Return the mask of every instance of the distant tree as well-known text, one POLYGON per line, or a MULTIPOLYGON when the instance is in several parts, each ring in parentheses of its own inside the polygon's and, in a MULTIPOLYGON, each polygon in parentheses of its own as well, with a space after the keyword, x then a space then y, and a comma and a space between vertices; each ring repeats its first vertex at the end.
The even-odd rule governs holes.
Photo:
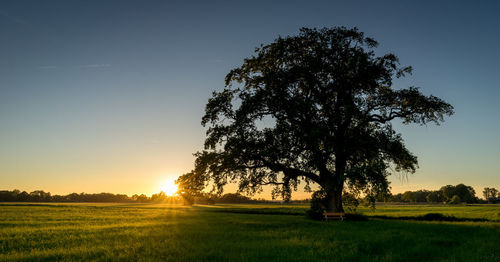
POLYGON ((444 202, 445 200, 441 192, 439 191, 431 191, 426 197, 426 201, 430 203, 435 203, 444 202))
POLYGON ((389 200, 389 202, 404 202, 402 197, 402 193, 397 193, 399 194, 392 195, 389 200))
POLYGON ((402 201, 405 202, 416 202, 416 200, 414 192, 411 191, 407 191, 402 194, 402 201))
POLYGON ((498 190, 495 188, 490 188, 486 187, 485 189, 484 187, 483 194, 484 198, 488 201, 490 201, 490 199, 493 199, 497 197, 498 190))
POLYGON ((440 188, 440 192, 441 192, 445 199, 445 201, 449 201, 455 194, 455 187, 451 185, 447 185, 440 188))
POLYGON ((67 198, 69 202, 81 202, 81 199, 79 194, 75 193, 70 193, 72 194, 67 195, 67 198))
POLYGON ((51 194, 43 191, 44 190, 37 190, 30 193, 29 192, 30 199, 31 201, 36 202, 45 202, 50 201, 51 194))
POLYGON ((457 196, 459 197, 462 202, 470 203, 474 203, 478 201, 475 195, 475 191, 472 187, 464 185, 465 184, 459 184, 455 186, 449 185, 443 186, 440 190, 442 193, 445 199, 445 201, 451 201, 452 197, 456 195, 457 196))
POLYGON ((14 192, 6 191, 0 191, 0 202, 8 202, 15 201, 17 197, 17 194, 12 193, 14 192))
POLYGON ((216 195, 209 193, 203 192, 205 193, 199 194, 194 198, 194 202, 198 204, 212 205, 216 203, 217 199, 218 200, 216 195))
POLYGON ((131 199, 125 194, 117 194, 115 200, 112 202, 131 202, 131 199))
POLYGON ((427 190, 418 190, 414 192, 415 203, 416 202, 425 202, 427 201, 427 197, 431 192, 427 190))
POLYGON ((166 200, 167 198, 166 194, 162 191, 160 193, 154 194, 151 196, 151 201, 154 202, 162 202, 166 200))
POLYGON ((142 194, 138 196, 136 201, 141 202, 146 202, 150 200, 146 195, 142 194))
POLYGON ((249 203, 254 202, 249 197, 241 195, 242 194, 236 193, 228 193, 221 196, 221 197, 217 199, 217 202, 222 203, 249 203))
POLYGON ((22 191, 21 193, 17 195, 17 197, 18 201, 25 202, 25 201, 29 201, 29 195, 26 191, 22 191))
MULTIPOLYGON (((369 202, 367 204, 372 206, 375 207, 375 202, 389 202, 392 197, 393 199, 393 195, 388 191, 383 191, 379 192, 374 192, 371 194, 367 194, 365 197, 365 202, 369 202)), ((361 195, 354 191, 351 191, 345 190, 343 194, 343 198, 348 195, 353 195, 357 198, 359 199, 361 195)), ((345 200, 344 203, 346 203, 345 200)))
POLYGON ((68 202, 68 198, 67 200, 66 196, 57 195, 53 195, 55 196, 52 196, 52 202, 68 202))
POLYGON ((477 202, 477 198, 475 192, 475 191, 471 186, 467 186, 463 184, 459 184, 455 186, 456 190, 456 193, 460 198, 462 202, 471 203, 473 203, 477 202))
POLYGON ((239 181, 239 191, 252 194, 261 190, 263 185, 274 185, 273 195, 288 199, 301 181, 308 190, 311 183, 317 184, 325 193, 323 204, 328 212, 343 212, 342 195, 345 186, 362 190, 367 194, 388 191, 388 166, 394 166, 396 171, 414 172, 417 167, 417 158, 405 147, 402 137, 392 127, 392 120, 399 119, 406 124, 414 123, 421 124, 432 122, 439 124, 445 116, 453 114, 453 106, 436 97, 423 95, 418 88, 392 89, 393 79, 411 73, 411 67, 400 67, 397 56, 390 54, 376 56, 374 49, 379 43, 355 29, 338 27, 329 29, 301 29, 299 35, 276 39, 273 43, 256 48, 256 55, 244 60, 243 65, 230 71, 226 78, 226 88, 220 92, 214 92, 206 107, 202 125, 208 127, 204 151, 196 153, 195 169, 179 178, 183 184, 193 183, 195 187, 213 185, 214 192, 221 193, 228 181, 239 181))

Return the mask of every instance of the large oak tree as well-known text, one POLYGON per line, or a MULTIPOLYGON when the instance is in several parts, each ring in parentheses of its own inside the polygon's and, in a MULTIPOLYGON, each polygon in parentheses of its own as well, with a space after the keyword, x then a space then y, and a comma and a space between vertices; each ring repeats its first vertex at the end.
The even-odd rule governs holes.
POLYGON ((325 209, 331 212, 343 212, 342 194, 346 186, 371 192, 387 190, 389 170, 408 172, 414 172, 417 167, 417 158, 405 147, 402 137, 392 127, 392 120, 401 119, 404 124, 412 123, 425 124, 429 122, 440 123, 445 115, 453 115, 453 106, 436 97, 423 95, 415 86, 404 89, 392 88, 393 79, 411 73, 411 67, 401 67, 396 56, 392 54, 377 56, 373 49, 378 45, 376 41, 354 28, 335 27, 318 30, 303 28, 298 35, 278 38, 273 43, 256 48, 256 54, 244 60, 241 66, 230 71, 225 78, 226 86, 224 90, 214 93, 208 102, 202 124, 208 127, 204 151, 196 153, 195 169, 177 179, 181 189, 187 192, 198 192, 210 184, 218 194, 228 182, 238 181, 240 191, 252 194, 261 190, 263 185, 275 185, 273 192, 288 200, 301 181, 308 189, 311 184, 318 184, 323 193, 325 209))

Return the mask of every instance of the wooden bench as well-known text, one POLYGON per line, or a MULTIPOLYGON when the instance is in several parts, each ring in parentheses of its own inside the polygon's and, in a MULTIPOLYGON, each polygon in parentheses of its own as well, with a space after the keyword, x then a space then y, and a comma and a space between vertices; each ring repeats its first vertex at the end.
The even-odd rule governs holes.
POLYGON ((343 221, 345 217, 345 213, 330 213, 324 212, 323 215, 323 217, 325 221, 332 220, 341 220, 343 221))

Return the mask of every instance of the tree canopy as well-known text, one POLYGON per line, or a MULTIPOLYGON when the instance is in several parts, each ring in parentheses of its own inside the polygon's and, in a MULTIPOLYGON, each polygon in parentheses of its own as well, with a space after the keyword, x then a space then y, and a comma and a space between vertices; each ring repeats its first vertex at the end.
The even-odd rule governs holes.
POLYGON ((254 55, 244 60, 241 66, 230 71, 225 78, 226 87, 222 91, 214 92, 207 104, 201 125, 208 127, 204 150, 195 154, 196 158, 194 170, 180 177, 178 181, 182 190, 194 192, 212 184, 214 191, 220 193, 228 182, 237 181, 241 192, 252 194, 261 191, 263 185, 274 185, 273 194, 288 199, 302 181, 307 191, 311 184, 317 184, 321 188, 324 207, 326 211, 342 211, 342 192, 347 188, 367 193, 387 191, 389 184, 387 180, 389 166, 395 171, 414 172, 417 167, 417 157, 406 148, 401 135, 393 129, 392 120, 401 119, 404 124, 416 123, 422 124, 443 122, 444 116, 453 114, 453 107, 438 97, 425 95, 416 87, 392 89, 393 79, 412 73, 412 68, 401 66, 395 54, 376 55, 377 42, 355 28, 336 27, 320 29, 302 28, 297 36, 279 37, 272 43, 258 47, 254 55))
POLYGON ((486 200, 489 201, 491 200, 489 199, 495 199, 497 196, 498 190, 495 188, 491 188, 485 187, 483 191, 483 195, 486 200))
POLYGON ((470 186, 468 186, 463 184, 459 184, 455 186, 450 185, 442 186, 440 190, 445 198, 450 202, 453 197, 454 196, 458 196, 461 201, 468 203, 472 203, 476 202, 475 190, 470 186))

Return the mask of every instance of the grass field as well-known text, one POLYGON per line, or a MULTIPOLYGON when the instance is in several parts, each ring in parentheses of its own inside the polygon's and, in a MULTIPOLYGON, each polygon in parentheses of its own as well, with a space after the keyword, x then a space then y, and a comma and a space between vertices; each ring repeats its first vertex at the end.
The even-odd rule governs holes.
POLYGON ((454 206, 432 205, 418 206, 379 206, 376 210, 360 209, 370 219, 366 221, 335 221, 325 222, 309 220, 303 214, 307 207, 291 205, 225 205, 184 207, 180 206, 137 204, 36 204, 30 205, 0 204, 0 261, 80 260, 133 261, 355 261, 500 261, 500 205, 454 206), (411 219, 428 213, 438 213, 465 219, 461 222, 416 221, 411 219), (484 222, 472 222, 478 218, 489 220, 484 222), (388 219, 383 217, 397 217, 405 219, 388 219))

